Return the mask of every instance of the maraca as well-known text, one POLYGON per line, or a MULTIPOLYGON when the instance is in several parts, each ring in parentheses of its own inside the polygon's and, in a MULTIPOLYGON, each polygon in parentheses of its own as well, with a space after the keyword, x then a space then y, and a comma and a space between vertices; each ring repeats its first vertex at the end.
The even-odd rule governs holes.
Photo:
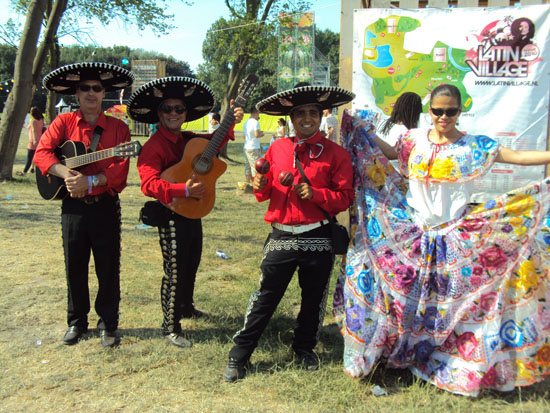
POLYGON ((291 172, 287 171, 283 171, 278 175, 278 180, 280 184, 287 187, 292 185, 293 183, 294 178, 291 172))
POLYGON ((263 175, 264 175, 269 171, 270 167, 270 163, 264 158, 259 158, 255 163, 255 168, 257 172, 263 175))

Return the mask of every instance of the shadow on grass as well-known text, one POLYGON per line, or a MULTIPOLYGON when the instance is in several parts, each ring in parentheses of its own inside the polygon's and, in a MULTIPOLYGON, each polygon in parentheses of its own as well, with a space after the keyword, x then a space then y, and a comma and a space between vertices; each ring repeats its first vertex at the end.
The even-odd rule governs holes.
POLYGON ((18 210, 14 210, 13 208, 7 209, 0 207, 0 216, 4 219, 10 221, 12 226, 22 227, 26 227, 30 222, 33 226, 38 224, 59 225, 61 221, 59 208, 57 209, 55 214, 46 213, 45 214, 41 204, 29 203, 21 206, 18 210))

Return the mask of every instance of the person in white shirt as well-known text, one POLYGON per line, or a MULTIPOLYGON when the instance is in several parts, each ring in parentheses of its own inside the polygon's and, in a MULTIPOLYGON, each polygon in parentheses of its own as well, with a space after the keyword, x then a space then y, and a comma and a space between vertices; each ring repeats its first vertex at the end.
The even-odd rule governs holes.
POLYGON ((209 125, 208 132, 212 134, 213 133, 218 129, 220 125, 221 117, 219 113, 215 112, 216 113, 213 113, 209 122, 209 125))
POLYGON ((336 117, 332 113, 330 109, 323 110, 323 116, 324 122, 322 122, 322 126, 326 138, 336 143, 337 143, 337 139, 338 121, 336 117))
POLYGON ((262 157, 260 138, 265 134, 260 130, 259 115, 259 111, 255 108, 253 108, 249 118, 243 125, 244 139, 245 169, 245 176, 247 183, 253 183, 253 178, 256 160, 262 157))
POLYGON ((293 124, 292 123, 291 119, 289 118, 287 122, 288 132, 288 136, 290 137, 294 137, 296 136, 296 132, 293 124))

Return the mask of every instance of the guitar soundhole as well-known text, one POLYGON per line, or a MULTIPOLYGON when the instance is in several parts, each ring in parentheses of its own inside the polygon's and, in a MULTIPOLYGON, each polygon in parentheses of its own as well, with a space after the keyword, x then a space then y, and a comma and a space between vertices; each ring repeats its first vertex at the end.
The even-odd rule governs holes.
POLYGON ((193 159, 192 165, 193 169, 196 173, 201 174, 203 175, 208 173, 212 167, 212 163, 207 160, 203 158, 202 159, 200 155, 193 159))

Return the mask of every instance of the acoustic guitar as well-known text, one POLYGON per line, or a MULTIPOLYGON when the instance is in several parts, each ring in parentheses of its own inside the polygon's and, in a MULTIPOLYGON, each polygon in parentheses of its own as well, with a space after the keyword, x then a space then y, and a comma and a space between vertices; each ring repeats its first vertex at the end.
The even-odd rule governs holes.
POLYGON ((210 140, 203 138, 193 138, 186 144, 182 159, 176 164, 162 172, 161 178, 172 183, 184 183, 194 175, 205 185, 205 192, 202 198, 182 197, 175 198, 173 202, 166 206, 175 212, 188 218, 202 218, 210 212, 215 202, 215 187, 217 179, 225 172, 227 165, 216 157, 219 146, 223 141, 227 132, 234 122, 234 108, 243 106, 252 93, 258 82, 258 76, 251 74, 244 79, 239 88, 238 95, 230 109, 226 112, 220 125, 210 140))
MULTIPOLYGON (((54 152, 61 163, 71 169, 77 169, 82 166, 113 157, 126 157, 137 156, 141 150, 141 144, 137 141, 124 143, 112 148, 88 153, 85 144, 81 142, 70 141, 66 141, 61 145, 54 152)), ((36 181, 39 193, 45 200, 59 200, 64 198, 69 194, 64 183, 64 179, 51 174, 43 175, 39 168, 35 168, 36 174, 36 181)))

